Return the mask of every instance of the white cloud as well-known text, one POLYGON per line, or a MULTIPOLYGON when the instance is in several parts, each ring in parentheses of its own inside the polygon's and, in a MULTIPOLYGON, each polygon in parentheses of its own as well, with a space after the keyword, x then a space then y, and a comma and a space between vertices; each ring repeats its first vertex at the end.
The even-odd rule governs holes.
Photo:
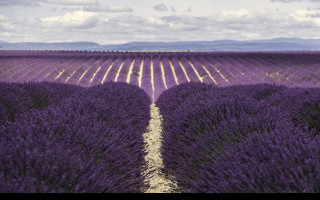
POLYGON ((53 16, 55 17, 42 18, 41 21, 42 26, 47 27, 68 28, 78 28, 82 29, 87 28, 91 28, 95 27, 99 20, 98 16, 96 13, 81 11, 76 11, 72 13, 68 13, 62 16, 53 16))
POLYGON ((39 6, 41 2, 42 3, 46 4, 65 5, 95 5, 99 4, 98 0, 1 0, 0 2, 0 6, 13 6, 17 5, 24 6, 39 6))
POLYGON ((0 22, 5 21, 7 21, 9 19, 6 15, 0 14, 0 22))
MULTIPOLYGON (((148 5, 153 14, 144 13, 132 4, 128 4, 130 7, 124 5, 120 6, 116 5, 112 6, 96 5, 76 6, 83 10, 79 11, 69 10, 73 8, 68 6, 68 10, 61 10, 49 13, 49 17, 19 18, 10 14, 9 12, 0 14, 0 39, 12 42, 28 41, 39 42, 57 42, 90 41, 102 44, 121 43, 135 41, 183 41, 233 39, 237 40, 275 38, 276 37, 290 37, 319 38, 320 26, 320 10, 302 8, 299 10, 294 9, 277 11, 273 10, 256 10, 245 7, 241 8, 225 9, 213 10, 210 15, 203 13, 202 15, 198 14, 200 8, 191 4, 193 10, 192 14, 187 12, 189 5, 185 3, 184 7, 180 7, 176 4, 171 5, 165 1, 163 2, 170 6, 166 9, 171 12, 155 12, 153 9, 154 4, 149 2, 148 5), (178 12, 172 12, 171 6, 177 7, 178 12), (107 12, 122 12, 120 13, 105 13, 107 12), (135 10, 130 12, 131 7, 135 10)), ((51 9, 54 6, 46 6, 51 9)), ((74 3, 80 3, 80 1, 74 3)))
POLYGON ((60 5, 97 5, 99 4, 98 0, 40 0, 44 3, 60 5))
POLYGON ((320 0, 271 0, 271 2, 278 2, 287 3, 298 2, 305 1, 316 2, 320 2, 320 0))
POLYGON ((156 17, 155 17, 147 17, 147 21, 151 23, 151 24, 162 25, 166 23, 160 18, 156 17))
POLYGON ((168 9, 166 5, 162 3, 160 4, 158 4, 154 6, 154 10, 163 12, 164 11, 168 11, 168 9))
POLYGON ((222 13, 221 18, 225 19, 229 19, 246 17, 246 16, 250 17, 252 16, 250 12, 244 9, 239 9, 241 10, 224 11, 222 11, 222 13))
POLYGON ((39 1, 31 0, 1 0, 0 2, 0 6, 12 6, 16 5, 27 6, 35 6, 39 5, 39 1))
POLYGON ((291 16, 297 21, 301 23, 310 23, 317 24, 319 27, 320 29, 320 11, 314 10, 297 10, 296 12, 290 15, 291 16))
POLYGON ((127 6, 123 5, 117 5, 107 6, 96 5, 92 6, 85 6, 83 10, 85 11, 96 12, 132 12, 133 10, 133 9, 127 6))
POLYGON ((14 21, 15 20, 5 15, 1 14, 0 15, 0 31, 6 32, 8 35, 8 32, 13 31, 15 30, 14 21))

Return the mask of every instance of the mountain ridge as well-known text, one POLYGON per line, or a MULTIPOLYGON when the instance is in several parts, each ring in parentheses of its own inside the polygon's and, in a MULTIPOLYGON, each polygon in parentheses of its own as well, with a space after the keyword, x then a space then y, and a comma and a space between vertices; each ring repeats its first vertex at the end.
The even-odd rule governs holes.
POLYGON ((226 40, 204 41, 188 41, 166 42, 132 42, 123 44, 109 45, 102 45, 92 42, 72 42, 50 43, 24 42, 18 43, 7 43, 4 41, 0 41, 0 46, 6 50, 75 50, 98 51, 320 51, 320 39, 285 38, 272 38, 274 39, 252 40, 239 41, 237 40, 226 40))

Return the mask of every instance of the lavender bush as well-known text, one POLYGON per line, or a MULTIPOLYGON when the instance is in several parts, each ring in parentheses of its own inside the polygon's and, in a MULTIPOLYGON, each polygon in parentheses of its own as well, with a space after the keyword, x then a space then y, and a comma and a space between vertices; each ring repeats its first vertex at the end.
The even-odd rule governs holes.
POLYGON ((25 112, 39 109, 43 109, 53 104, 57 104, 77 91, 80 91, 82 88, 73 85, 57 83, 50 83, 46 82, 36 83, 6 83, 0 82, 0 112, 3 113, 0 118, 0 124, 6 123, 6 120, 14 121, 17 115, 25 112))
POLYGON ((249 96, 253 98, 258 101, 260 101, 264 100, 268 97, 281 91, 283 91, 289 88, 283 85, 268 84, 264 83, 259 83, 261 84, 243 85, 236 85, 224 88, 227 90, 229 90, 233 92, 237 92, 239 94, 249 96))
POLYGON ((288 112, 292 121, 296 127, 306 128, 306 127, 310 130, 314 129, 317 131, 314 133, 319 134, 320 132, 320 88, 289 88, 282 91, 277 92, 266 99, 272 106, 277 106, 284 112, 288 112))
POLYGON ((166 120, 166 116, 168 116, 174 112, 188 97, 200 92, 203 91, 203 92, 208 90, 212 91, 219 88, 211 84, 202 83, 198 82, 192 82, 190 83, 184 83, 177 86, 175 86, 163 92, 160 96, 156 102, 157 107, 159 107, 161 113, 164 117, 164 120, 166 120))
MULTIPOLYGON (((171 100, 171 95, 173 100, 171 106, 173 109, 175 102, 177 107, 172 112, 168 112, 164 115, 163 136, 163 143, 162 154, 165 166, 163 170, 166 174, 174 176, 181 188, 192 188, 192 181, 197 180, 200 168, 208 163, 208 156, 213 158, 224 153, 225 146, 241 143, 243 139, 255 133, 263 134, 271 132, 275 130, 286 130, 293 127, 293 123, 290 119, 289 113, 282 111, 280 107, 275 107, 271 106, 265 101, 259 101, 254 98, 256 93, 259 96, 265 96, 263 93, 269 94, 267 87, 257 87, 256 91, 250 92, 253 95, 249 95, 249 91, 253 88, 241 89, 248 92, 241 93, 238 87, 222 88, 210 87, 203 84, 194 84, 193 88, 194 92, 183 100, 174 101, 179 98, 176 92, 168 92, 163 94, 158 101, 159 105, 165 105, 163 102, 171 100), (208 90, 203 90, 206 86, 208 90)), ((176 89, 180 87, 182 91, 186 86, 180 85, 176 89)))
POLYGON ((225 149, 224 153, 216 157, 206 156, 208 164, 200 166, 202 167, 197 173, 197 179, 190 182, 191 187, 185 190, 189 192, 233 192, 247 192, 270 193, 297 192, 320 193, 320 141, 318 137, 313 139, 309 137, 310 133, 303 132, 299 129, 295 130, 284 129, 262 134, 255 133, 244 139, 241 143, 237 144, 228 145, 225 149))
POLYGON ((23 113, 13 122, 8 122, 6 126, 0 126, 0 192, 142 192, 145 187, 145 178, 141 172, 145 169, 146 165, 144 158, 144 144, 142 135, 146 130, 150 118, 149 113, 150 98, 138 87, 122 83, 108 83, 77 92, 57 105, 53 105, 43 109, 23 113))

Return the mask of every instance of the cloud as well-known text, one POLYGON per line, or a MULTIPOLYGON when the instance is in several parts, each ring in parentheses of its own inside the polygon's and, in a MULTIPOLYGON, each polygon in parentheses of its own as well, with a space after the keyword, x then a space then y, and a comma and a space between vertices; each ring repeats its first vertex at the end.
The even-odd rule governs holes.
POLYGON ((99 4, 98 0, 62 0, 64 1, 58 0, 40 0, 44 3, 50 4, 63 5, 97 5, 99 4))
POLYGON ((130 7, 123 5, 104 6, 96 5, 98 6, 85 6, 83 10, 85 11, 96 12, 133 12, 133 9, 130 7))
POLYGON ((118 40, 137 41, 145 40, 154 41, 177 41, 204 40, 229 39, 255 39, 281 37, 319 37, 314 30, 320 28, 316 21, 306 17, 302 18, 293 13, 292 16, 266 12, 255 12, 242 9, 243 10, 236 10, 222 11, 209 16, 197 17, 185 15, 174 15, 159 17, 142 17, 134 15, 128 15, 110 19, 101 26, 101 30, 106 30, 105 34, 109 37, 114 37, 118 40), (125 37, 130 33, 130 39, 125 37))
POLYGON ((13 6, 17 5, 24 6, 37 6, 39 5, 39 1, 31 0, 1 0, 0 2, 0 6, 6 7, 7 6, 13 6))
POLYGON ((15 25, 14 27, 15 20, 11 17, 5 16, 7 15, 0 14, 0 31, 6 31, 4 32, 13 31, 15 30, 15 25))
POLYGON ((76 11, 72 13, 68 13, 62 16, 57 16, 39 19, 41 20, 41 25, 45 27, 69 28, 86 29, 87 29, 95 27, 99 20, 98 15, 94 13, 90 12, 80 11, 76 11))
POLYGON ((84 41, 91 41, 103 44, 120 43, 136 41, 195 41, 199 40, 206 41, 224 39, 246 40, 282 37, 290 37, 319 38, 320 24, 320 10, 301 10, 285 13, 273 11, 255 11, 243 9, 237 10, 225 10, 217 11, 208 16, 198 16, 182 15, 171 12, 164 16, 142 16, 138 15, 133 12, 126 12, 116 15, 106 15, 97 12, 79 11, 71 12, 64 15, 37 19, 17 19, 0 14, 0 38, 9 42, 29 41, 36 42, 61 42, 84 41))
POLYGON ((271 2, 278 2, 287 3, 298 2, 305 1, 316 2, 320 2, 320 0, 271 0, 271 2))
POLYGON ((0 22, 7 21, 9 19, 6 15, 0 14, 0 22))
POLYGON ((241 19, 245 17, 249 17, 249 18, 251 17, 252 19, 252 13, 248 11, 245 9, 241 9, 239 10, 222 11, 221 13, 221 17, 225 20, 234 19, 241 19))
POLYGON ((303 20, 310 21, 319 22, 319 26, 320 24, 320 23, 319 19, 312 19, 315 18, 320 18, 320 11, 318 10, 313 10, 307 9, 309 10, 298 10, 294 12, 296 13, 290 14, 294 17, 300 20, 300 21, 303 20))
POLYGON ((297 21, 301 23, 310 24, 314 24, 318 26, 317 28, 319 31, 320 25, 320 11, 312 10, 298 10, 296 11, 289 16, 292 16, 297 21))
POLYGON ((320 18, 320 12, 316 12, 318 13, 307 14, 308 17, 315 18, 320 18))
POLYGON ((166 5, 162 3, 160 4, 158 4, 154 6, 154 10, 163 12, 164 11, 168 11, 168 9, 166 5))
POLYGON ((0 2, 0 6, 5 6, 3 7, 12 6, 32 6, 32 7, 41 5, 41 3, 47 4, 64 5, 97 5, 99 4, 98 0, 58 0, 1 0, 0 2))

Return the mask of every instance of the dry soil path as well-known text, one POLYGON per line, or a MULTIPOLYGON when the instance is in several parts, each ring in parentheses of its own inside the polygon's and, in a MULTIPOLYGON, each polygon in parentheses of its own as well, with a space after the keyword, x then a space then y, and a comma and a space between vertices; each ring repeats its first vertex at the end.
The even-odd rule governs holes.
POLYGON ((150 104, 151 115, 151 119, 149 123, 148 130, 144 135, 144 140, 148 145, 145 150, 148 154, 144 159, 149 162, 148 167, 147 173, 155 169, 157 169, 147 177, 150 178, 150 186, 145 193, 171 193, 177 191, 177 184, 169 180, 163 176, 159 168, 163 167, 163 161, 161 157, 162 133, 162 116, 160 115, 159 108, 154 104, 150 104))

